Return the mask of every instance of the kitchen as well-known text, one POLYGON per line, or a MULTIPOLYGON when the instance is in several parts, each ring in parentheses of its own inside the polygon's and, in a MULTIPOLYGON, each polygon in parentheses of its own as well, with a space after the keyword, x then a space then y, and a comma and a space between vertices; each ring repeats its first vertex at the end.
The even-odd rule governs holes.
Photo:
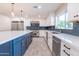
POLYGON ((79 10, 78 12, 79 8, 78 9, 79 4, 77 3, 0 3, 0 56, 79 56, 79 44, 78 46, 79 40, 78 41, 79 37, 79 19, 78 21, 79 17, 79 10))

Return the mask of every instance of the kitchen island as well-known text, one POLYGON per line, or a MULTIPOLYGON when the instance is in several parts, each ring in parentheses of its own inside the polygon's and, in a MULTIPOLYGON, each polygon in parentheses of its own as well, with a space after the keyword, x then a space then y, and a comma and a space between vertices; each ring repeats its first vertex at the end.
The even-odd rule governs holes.
POLYGON ((32 41, 32 36, 31 35, 32 31, 26 30, 28 31, 6 31, 0 32, 0 56, 19 56, 24 55, 25 52, 29 46, 32 41))

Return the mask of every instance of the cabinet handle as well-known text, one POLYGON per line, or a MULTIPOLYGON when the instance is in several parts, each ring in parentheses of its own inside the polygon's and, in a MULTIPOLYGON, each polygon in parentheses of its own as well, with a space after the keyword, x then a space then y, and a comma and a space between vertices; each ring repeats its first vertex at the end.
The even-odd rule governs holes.
POLYGON ((70 54, 68 54, 64 49, 63 51, 66 55, 70 56, 70 54))
POLYGON ((64 47, 70 50, 70 48, 65 45, 64 46, 64 47))

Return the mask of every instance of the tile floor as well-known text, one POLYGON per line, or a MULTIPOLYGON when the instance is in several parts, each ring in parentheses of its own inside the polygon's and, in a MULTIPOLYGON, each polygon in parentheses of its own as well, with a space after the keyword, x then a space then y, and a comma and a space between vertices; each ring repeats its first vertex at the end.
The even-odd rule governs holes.
POLYGON ((45 38, 33 38, 33 40, 31 44, 25 53, 24 56, 51 56, 51 54, 48 48, 44 39, 45 38))

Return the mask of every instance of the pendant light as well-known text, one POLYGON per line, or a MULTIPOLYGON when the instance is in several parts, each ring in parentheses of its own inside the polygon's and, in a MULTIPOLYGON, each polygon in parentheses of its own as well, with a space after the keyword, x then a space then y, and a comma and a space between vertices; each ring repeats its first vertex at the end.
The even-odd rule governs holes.
POLYGON ((21 9, 20 13, 21 11, 21 20, 23 20, 23 10, 21 9))
POLYGON ((16 3, 11 3, 11 8, 12 6, 11 12, 11 16, 14 17, 15 16, 14 11, 14 4, 16 3))
POLYGON ((23 10, 19 11, 21 12, 21 18, 22 16, 23 10))

